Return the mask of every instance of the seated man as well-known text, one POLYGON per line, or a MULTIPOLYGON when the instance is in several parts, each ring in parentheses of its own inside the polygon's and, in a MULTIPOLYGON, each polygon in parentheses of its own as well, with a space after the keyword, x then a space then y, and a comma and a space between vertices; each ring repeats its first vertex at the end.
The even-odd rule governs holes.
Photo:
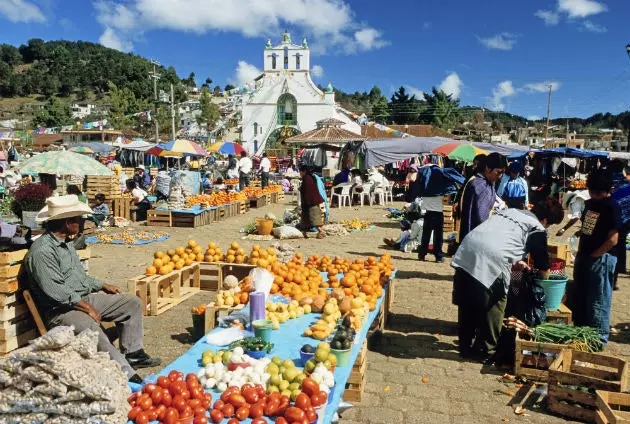
POLYGON ((122 294, 117 286, 105 283, 87 275, 72 243, 65 242, 69 236, 77 234, 84 215, 92 212, 88 205, 79 201, 75 194, 48 198, 45 207, 38 213, 37 220, 45 224, 46 232, 33 243, 24 260, 26 282, 31 289, 43 319, 50 326, 73 325, 77 334, 88 327, 99 332, 98 350, 109 353, 111 358, 119 363, 131 382, 141 383, 142 379, 135 373, 134 368, 152 367, 161 364, 159 359, 149 357, 143 350, 143 305, 138 297, 128 294, 122 294), (120 333, 120 345, 122 353, 113 346, 100 326, 101 320, 115 322, 120 333))

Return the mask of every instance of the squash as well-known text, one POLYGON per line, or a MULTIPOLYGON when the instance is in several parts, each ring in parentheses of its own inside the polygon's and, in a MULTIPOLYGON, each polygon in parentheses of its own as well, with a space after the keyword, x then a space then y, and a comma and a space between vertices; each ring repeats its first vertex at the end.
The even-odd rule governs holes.
POLYGON ((339 306, 340 313, 343 315, 347 314, 352 308, 352 305, 350 297, 345 297, 341 302, 339 306))
POLYGON ((311 304, 312 312, 317 313, 321 313, 323 309, 325 302, 324 298, 322 296, 318 295, 314 296, 311 304))

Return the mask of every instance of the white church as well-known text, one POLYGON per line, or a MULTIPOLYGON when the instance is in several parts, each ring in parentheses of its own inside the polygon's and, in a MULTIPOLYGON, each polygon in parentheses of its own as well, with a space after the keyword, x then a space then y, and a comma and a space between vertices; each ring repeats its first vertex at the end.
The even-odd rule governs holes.
POLYGON ((331 83, 323 93, 310 78, 310 52, 305 38, 300 46, 293 43, 289 33, 285 32, 280 45, 272 46, 271 41, 267 41, 264 52, 264 73, 257 78, 253 90, 243 97, 241 122, 243 147, 251 154, 262 154, 268 141, 277 139, 280 131, 287 127, 292 128, 294 135, 315 129, 317 121, 328 118, 335 118, 344 122, 343 128, 357 134, 361 133, 361 126, 336 108, 334 92, 331 83))

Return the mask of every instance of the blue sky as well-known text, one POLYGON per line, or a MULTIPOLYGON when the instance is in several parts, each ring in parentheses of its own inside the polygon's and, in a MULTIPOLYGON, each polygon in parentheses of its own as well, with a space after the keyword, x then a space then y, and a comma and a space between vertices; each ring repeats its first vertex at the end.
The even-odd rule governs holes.
POLYGON ((182 77, 194 71, 200 84, 208 76, 221 85, 248 80, 262 67, 262 52, 267 36, 278 42, 285 27, 290 30, 295 41, 307 35, 312 52, 313 79, 325 86, 329 81, 346 92, 368 90, 377 84, 388 96, 401 85, 420 95, 435 85, 459 97, 464 105, 478 105, 530 117, 546 115, 546 85, 553 85, 552 117, 587 116, 599 112, 617 113, 630 108, 630 60, 624 49, 630 41, 630 1, 624 0, 389 0, 80 0, 0 0, 0 41, 18 45, 31 38, 85 40, 156 59, 166 66, 173 65, 182 77))

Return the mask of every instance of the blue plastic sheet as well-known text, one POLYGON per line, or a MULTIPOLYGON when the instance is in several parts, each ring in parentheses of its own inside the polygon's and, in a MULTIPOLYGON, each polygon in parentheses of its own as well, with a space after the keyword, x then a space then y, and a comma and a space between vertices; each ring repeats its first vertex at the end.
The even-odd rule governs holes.
MULTIPOLYGON (((293 360, 296 366, 302 367, 299 351, 304 344, 317 345, 318 341, 309 337, 303 336, 304 331, 312 325, 322 315, 312 313, 286 322, 280 325, 279 329, 272 332, 271 341, 275 346, 269 355, 293 360)), ((349 378, 354 364, 357 358, 363 342, 371 325, 378 315, 385 296, 381 296, 378 300, 375 310, 369 313, 355 339, 350 360, 346 366, 337 366, 334 371, 335 389, 332 393, 332 397, 326 408, 323 420, 325 424, 331 423, 343 395, 345 386, 349 378)), ((156 376, 148 376, 145 381, 155 381, 158 376, 166 376, 169 372, 174 370, 186 373, 197 373, 201 367, 201 356, 204 351, 210 349, 216 352, 222 347, 207 344, 204 337, 196 343, 185 353, 159 372, 156 376)), ((220 392, 212 390, 213 399, 220 397, 220 392)), ((241 422, 252 423, 249 418, 241 422)), ((271 419, 264 417, 268 422, 273 423, 271 419)), ((219 331, 223 329, 216 329, 212 331, 219 331)), ((225 419, 224 423, 229 420, 225 419)))

